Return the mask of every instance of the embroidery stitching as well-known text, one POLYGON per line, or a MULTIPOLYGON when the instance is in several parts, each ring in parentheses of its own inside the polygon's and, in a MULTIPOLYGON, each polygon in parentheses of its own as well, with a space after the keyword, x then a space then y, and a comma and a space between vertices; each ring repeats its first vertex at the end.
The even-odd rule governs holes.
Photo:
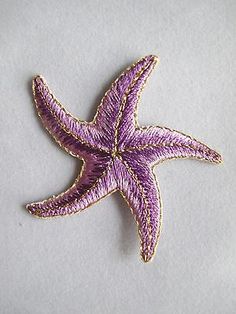
POLYGON ((83 160, 82 170, 72 186, 64 192, 40 202, 32 203, 26 206, 30 213, 41 218, 69 215, 78 213, 107 196, 118 190, 129 206, 137 224, 141 247, 141 258, 146 262, 150 261, 155 254, 161 230, 162 218, 162 204, 158 182, 153 170, 155 165, 165 160, 181 158, 193 158, 218 163, 222 161, 221 156, 207 146, 188 135, 165 127, 138 127, 137 116, 137 105, 142 91, 151 72, 157 63, 159 58, 152 56, 148 56, 141 59, 126 70, 115 80, 102 99, 92 122, 87 122, 73 117, 52 94, 41 76, 36 77, 33 81, 33 94, 38 115, 41 119, 45 128, 60 146, 73 156, 83 160))

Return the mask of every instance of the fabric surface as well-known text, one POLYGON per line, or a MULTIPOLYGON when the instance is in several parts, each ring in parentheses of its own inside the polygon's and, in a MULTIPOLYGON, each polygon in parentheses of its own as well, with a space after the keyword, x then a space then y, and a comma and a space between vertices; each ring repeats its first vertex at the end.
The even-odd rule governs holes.
MULTIPOLYGON (((29 1, 3 0, 0 4, 0 91, 1 99, 0 130, 1 136, 0 161, 0 222, 0 312, 6 314, 72 314, 76 313, 91 314, 141 314, 145 313, 210 314, 235 313, 236 265, 235 230, 236 178, 234 137, 236 132, 235 77, 236 4, 234 0, 181 0, 114 1, 110 0, 29 1), (32 80, 35 75, 42 74, 55 95, 65 108, 81 121, 92 121, 102 98, 112 82, 132 63, 146 55, 158 55, 160 62, 151 75, 141 94, 137 114, 139 126, 152 126, 146 129, 147 135, 164 137, 168 129, 152 129, 156 124, 190 134, 221 154, 224 161, 220 166, 197 160, 179 159, 161 163, 152 170, 158 180, 163 207, 162 228, 156 256, 151 263, 143 263, 139 257, 140 243, 135 220, 125 201, 118 191, 94 204, 78 215, 52 219, 37 219, 24 208, 27 203, 38 201, 57 195, 71 187, 77 176, 81 171, 82 163, 59 147, 45 129, 36 113, 32 97, 32 80)), ((93 167, 97 167, 91 158, 89 177, 93 181, 93 167)), ((105 148, 103 142, 96 138, 95 142, 101 149, 105 148)), ((74 123, 74 130, 79 128, 67 115, 65 123, 74 123)), ((129 138, 129 147, 136 146, 135 138, 129 138)), ((91 138, 91 134, 81 128, 80 133, 91 138)), ((124 185, 124 189, 133 188, 129 183, 124 185)), ((170 140, 176 141, 177 137, 174 133, 170 140)), ((146 134, 140 142, 145 143, 147 139, 146 134)), ((142 180, 144 167, 139 174, 142 180)), ((170 153, 171 149, 167 147, 165 152, 170 153)), ((136 164, 130 159, 134 168, 136 164)))

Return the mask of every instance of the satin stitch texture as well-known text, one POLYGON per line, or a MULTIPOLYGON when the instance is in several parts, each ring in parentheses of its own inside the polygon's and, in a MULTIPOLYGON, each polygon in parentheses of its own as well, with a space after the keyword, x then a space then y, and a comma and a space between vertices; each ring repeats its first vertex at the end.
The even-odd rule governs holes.
POLYGON ((162 208, 158 184, 153 171, 154 166, 165 160, 180 158, 194 158, 220 164, 221 156, 216 152, 190 136, 169 128, 156 126, 139 127, 136 118, 137 103, 144 84, 158 61, 156 56, 151 55, 143 58, 131 66, 116 79, 106 93, 98 107, 97 112, 92 122, 81 121, 70 114, 53 95, 41 76, 36 76, 33 80, 33 93, 37 112, 44 126, 59 145, 73 156, 83 160, 83 166, 81 172, 71 187, 61 194, 39 202, 31 203, 26 206, 30 213, 42 218, 70 215, 81 211, 100 200, 104 197, 116 191, 120 192, 128 204, 137 223, 141 246, 141 256, 144 262, 150 261, 155 253, 161 229, 162 208))

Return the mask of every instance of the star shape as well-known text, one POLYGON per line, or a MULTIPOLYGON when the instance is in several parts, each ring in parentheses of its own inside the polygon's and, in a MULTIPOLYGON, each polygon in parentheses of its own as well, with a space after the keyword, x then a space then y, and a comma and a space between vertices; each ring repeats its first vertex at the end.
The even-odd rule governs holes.
POLYGON ((131 66, 116 79, 104 96, 99 106, 96 114, 92 122, 85 122, 73 117, 59 102, 53 95, 41 76, 36 76, 33 80, 33 93, 38 115, 41 119, 44 126, 59 145, 73 156, 83 160, 83 166, 81 172, 71 187, 63 193, 40 202, 31 203, 26 206, 30 213, 39 217, 44 218, 74 214, 79 212, 110 194, 118 190, 127 202, 137 223, 141 246, 141 256, 144 262, 150 261, 155 253, 161 229, 162 209, 158 184, 153 171, 154 166, 165 160, 180 158, 195 158, 216 163, 221 163, 221 156, 216 152, 190 136, 169 128, 156 126, 139 127, 136 120, 136 109, 140 94, 147 79, 158 61, 156 56, 151 55, 143 58, 131 66))

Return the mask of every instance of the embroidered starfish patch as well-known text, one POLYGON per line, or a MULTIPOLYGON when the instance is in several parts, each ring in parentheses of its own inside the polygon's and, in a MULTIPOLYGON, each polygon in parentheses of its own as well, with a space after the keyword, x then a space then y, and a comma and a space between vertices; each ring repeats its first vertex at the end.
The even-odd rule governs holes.
POLYGON ((154 255, 160 233, 161 223, 161 200, 158 185, 153 172, 153 166, 165 160, 179 158, 195 158, 216 163, 221 163, 221 156, 204 144, 187 135, 168 128, 155 126, 145 127, 139 127, 136 120, 136 109, 140 93, 149 75, 158 61, 157 57, 152 55, 143 58, 126 70, 112 85, 103 98, 95 116, 92 122, 85 122, 75 118, 67 111, 63 107, 50 91, 42 77, 38 76, 33 79, 33 93, 37 111, 44 126, 60 146, 73 156, 84 161, 81 173, 70 188, 63 193, 40 202, 32 203, 26 206, 30 213, 43 218, 73 214, 81 211, 108 195, 118 190, 127 202, 137 222, 141 245, 141 258, 146 262, 150 261, 154 255))

